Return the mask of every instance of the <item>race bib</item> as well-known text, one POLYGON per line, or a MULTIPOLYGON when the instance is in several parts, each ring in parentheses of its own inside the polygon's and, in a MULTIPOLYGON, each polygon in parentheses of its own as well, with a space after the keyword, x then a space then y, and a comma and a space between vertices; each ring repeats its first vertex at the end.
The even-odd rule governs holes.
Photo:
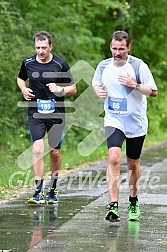
POLYGON ((55 100, 53 99, 44 100, 40 99, 37 99, 37 111, 40 113, 53 113, 55 110, 55 100))
POLYGON ((112 114, 113 113, 123 114, 127 113, 127 98, 117 98, 109 97, 108 100, 108 108, 112 114))

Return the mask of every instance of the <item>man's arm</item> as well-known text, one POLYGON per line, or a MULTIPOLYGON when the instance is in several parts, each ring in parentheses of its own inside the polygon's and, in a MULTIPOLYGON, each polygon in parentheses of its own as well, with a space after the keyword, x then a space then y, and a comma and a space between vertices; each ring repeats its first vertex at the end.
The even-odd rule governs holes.
POLYGON ((149 95, 155 97, 158 95, 158 90, 152 90, 151 94, 149 95))
POLYGON ((94 92, 95 92, 97 96, 101 99, 105 99, 107 95, 107 92, 104 86, 97 85, 93 85, 94 92))
POLYGON ((64 94, 67 95, 75 95, 77 92, 76 84, 75 84, 68 86, 64 87, 64 94))
POLYGON ((67 95, 71 96, 76 94, 77 93, 76 84, 75 84, 68 86, 60 86, 55 83, 50 83, 46 84, 46 85, 52 93, 53 93, 57 96, 62 96, 67 95))
POLYGON ((135 89, 141 93, 142 94, 147 96, 151 96, 156 97, 158 93, 158 90, 153 90, 148 86, 141 84, 139 84, 135 83, 135 88, 133 89, 135 89), (138 89, 136 88, 138 85, 139 88, 138 89))
POLYGON ((149 96, 151 96, 156 97, 158 93, 158 91, 156 90, 152 90, 148 85, 136 83, 131 75, 127 74, 128 75, 120 75, 118 79, 120 81, 121 85, 123 85, 127 87, 131 88, 139 92, 144 95, 149 96))

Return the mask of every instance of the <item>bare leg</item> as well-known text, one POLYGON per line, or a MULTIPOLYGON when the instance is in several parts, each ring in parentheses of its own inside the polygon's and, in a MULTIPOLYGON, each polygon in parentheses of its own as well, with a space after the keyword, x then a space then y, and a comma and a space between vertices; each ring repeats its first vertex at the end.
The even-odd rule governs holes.
POLYGON ((120 165, 121 153, 121 149, 118 147, 113 147, 109 149, 109 162, 107 170, 107 180, 109 193, 110 201, 113 202, 118 202, 119 197, 119 193, 120 175, 120 165))
POLYGON ((60 149, 51 149, 50 152, 50 165, 51 175, 50 190, 48 198, 48 203, 50 204, 54 204, 58 202, 57 193, 58 191, 56 190, 57 186, 58 175, 61 163, 61 160, 60 149))
POLYGON ((51 149, 50 152, 50 164, 51 176, 58 177, 59 170, 61 165, 61 153, 60 149, 51 149))
POLYGON ((140 185, 138 185, 140 177, 140 159, 135 160, 128 158, 127 159, 128 166, 129 172, 129 180, 130 196, 132 197, 136 197, 138 193, 138 186, 140 185))
POLYGON ((33 144, 32 154, 33 154, 32 158, 33 166, 34 175, 36 180, 42 180, 44 175, 44 162, 43 158, 44 152, 44 144, 43 139, 39 139, 41 140, 36 140, 33 144))

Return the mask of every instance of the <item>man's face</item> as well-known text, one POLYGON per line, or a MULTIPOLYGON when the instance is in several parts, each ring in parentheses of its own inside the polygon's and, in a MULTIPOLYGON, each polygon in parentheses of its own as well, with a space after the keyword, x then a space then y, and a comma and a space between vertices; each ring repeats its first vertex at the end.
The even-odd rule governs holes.
POLYGON ((50 57, 50 52, 52 48, 52 45, 49 45, 47 38, 46 40, 42 40, 42 41, 36 39, 35 42, 35 48, 37 55, 40 60, 44 62, 48 60, 50 57))
POLYGON ((130 51, 130 44, 127 48, 126 41, 127 40, 118 41, 114 39, 111 42, 110 49, 112 53, 112 55, 114 59, 114 64, 119 66, 120 64, 120 66, 125 64, 128 56, 128 52, 130 51))

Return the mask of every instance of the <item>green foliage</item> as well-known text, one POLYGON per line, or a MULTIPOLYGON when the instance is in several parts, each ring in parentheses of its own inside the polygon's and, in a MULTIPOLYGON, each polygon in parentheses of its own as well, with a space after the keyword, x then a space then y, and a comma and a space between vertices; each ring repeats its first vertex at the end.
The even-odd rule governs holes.
MULTIPOLYGON (((17 104, 19 97, 17 88, 16 83, 16 78, 17 74, 20 64, 20 56, 23 52, 25 49, 25 45, 24 47, 25 42, 24 35, 27 34, 26 29, 28 33, 28 26, 25 20, 23 20, 16 8, 12 8, 12 5, 10 1, 0 1, 0 31, 1 35, 0 46, 0 59, 1 57, 0 66, 0 90, 1 94, 0 105, 0 112, 1 116, 0 121, 1 130, 0 133, 0 138, 1 144, 7 145, 9 139, 11 134, 16 131, 19 125, 19 115, 17 118, 18 111, 17 104)), ((28 52, 29 47, 27 47, 28 52)))
MULTIPOLYGON (((0 102, 0 128, 1 153, 9 162, 1 161, 1 169, 4 173, 3 180, 3 185, 7 183, 8 177, 13 171, 18 169, 15 160, 19 154, 31 145, 27 128, 26 108, 18 107, 18 102, 22 100, 22 95, 16 84, 16 79, 22 60, 26 57, 34 54, 33 35, 40 30, 46 30, 51 33, 53 40, 53 52, 64 58, 72 66, 79 60, 85 60, 95 68, 99 61, 112 55, 109 49, 110 40, 112 34, 115 30, 122 29, 127 30, 132 38, 132 54, 143 59, 149 66, 155 78, 159 91, 158 98, 148 98, 149 136, 154 135, 156 130, 160 136, 163 131, 166 131, 167 123, 166 95, 167 91, 167 82, 166 78, 167 66, 167 45, 166 41, 167 21, 166 17, 167 9, 167 4, 166 0, 155 1, 153 0, 102 0, 79 1, 73 0, 52 1, 46 0, 0 0, 0 31, 1 35, 0 46, 0 91, 1 95, 0 102), (4 167, 11 167, 7 174, 4 167), (5 156, 6 151, 8 155, 5 156)), ((65 139, 64 152, 64 157, 68 153, 65 163, 71 166, 79 164, 79 159, 82 163, 90 160, 101 158, 107 154, 99 151, 93 157, 81 158, 77 152, 77 145, 90 131, 74 126, 70 131, 65 139), (70 165, 69 163, 70 157, 73 157, 70 165)), ((83 118, 90 118, 90 123, 93 122, 93 117, 88 115, 91 111, 90 106, 91 98, 87 103, 88 108, 83 111, 83 118)), ((78 91, 77 97, 88 87, 82 79, 77 85, 78 91)), ((69 97, 70 101, 75 97, 69 97)))

